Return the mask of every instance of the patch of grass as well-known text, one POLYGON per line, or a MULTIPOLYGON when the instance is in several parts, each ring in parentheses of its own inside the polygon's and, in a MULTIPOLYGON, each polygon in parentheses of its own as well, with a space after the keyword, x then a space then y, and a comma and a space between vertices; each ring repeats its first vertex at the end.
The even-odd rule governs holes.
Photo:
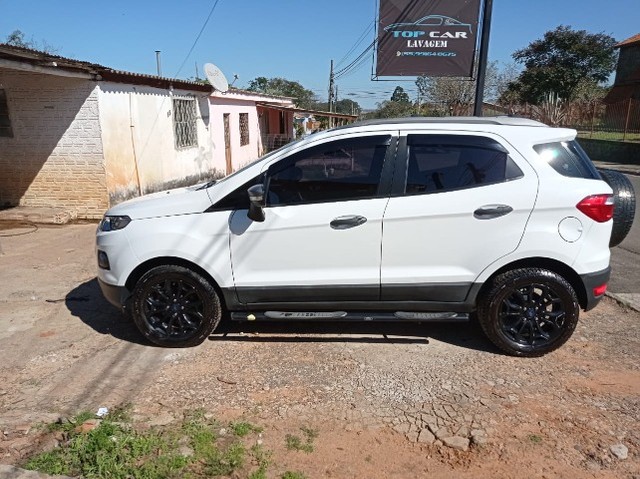
POLYGON ((181 424, 167 427, 136 430, 131 423, 129 408, 117 408, 89 432, 79 432, 75 429, 87 420, 96 417, 91 413, 81 413, 69 420, 47 426, 50 432, 63 431, 66 441, 59 448, 35 455, 26 461, 23 467, 49 474, 79 476, 87 478, 138 479, 188 478, 239 475, 255 479, 265 479, 270 462, 270 452, 257 445, 247 449, 240 439, 263 429, 248 423, 232 423, 229 427, 233 435, 219 434, 220 423, 206 418, 204 411, 198 410, 186 415, 181 424))
POLYGON ((87 411, 84 411, 69 419, 61 419, 54 423, 51 423, 46 426, 46 430, 49 432, 53 432, 57 431, 68 432, 72 431, 78 426, 84 423, 85 421, 96 418, 95 414, 87 411))
POLYGON ((530 441, 535 444, 539 444, 542 442, 542 438, 539 436, 534 434, 530 434, 528 437, 529 441, 530 441))
POLYGON ((230 424, 230 428, 235 435, 239 437, 243 437, 251 433, 259 433, 263 431, 263 429, 250 423, 246 422, 236 422, 230 424))
POLYGON ((259 468, 254 471, 249 475, 249 479, 266 479, 266 473, 268 468, 271 463, 271 452, 265 450, 261 445, 255 444, 251 449, 251 453, 253 460, 259 468))
POLYGON ((292 450, 302 451, 310 454, 314 450, 313 445, 314 440, 318 437, 318 431, 309 428, 303 427, 301 429, 305 437, 305 440, 301 439, 300 436, 289 434, 285 435, 285 442, 287 449, 292 450))
POLYGON ((307 479, 307 476, 302 473, 298 471, 286 471, 281 477, 281 479, 307 479))
POLYGON ((636 142, 640 141, 640 133, 634 132, 629 132, 625 135, 621 132, 611 132, 598 130, 594 130, 592 133, 590 130, 583 130, 578 132, 579 137, 596 139, 614 141, 622 141, 631 142, 636 142))

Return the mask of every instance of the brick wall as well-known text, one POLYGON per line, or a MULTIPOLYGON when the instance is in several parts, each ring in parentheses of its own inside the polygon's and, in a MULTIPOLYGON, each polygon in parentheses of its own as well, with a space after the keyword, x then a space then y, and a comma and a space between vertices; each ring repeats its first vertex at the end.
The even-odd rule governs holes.
POLYGON ((622 83, 630 78, 640 67, 640 45, 633 45, 629 46, 621 47, 614 84, 622 83))
POLYGON ((108 206, 102 141, 100 128, 97 89, 94 81, 7 70, 0 69, 0 86, 6 93, 14 138, 0 138, 0 205, 53 206, 76 210, 79 217, 91 218, 100 217, 108 206))

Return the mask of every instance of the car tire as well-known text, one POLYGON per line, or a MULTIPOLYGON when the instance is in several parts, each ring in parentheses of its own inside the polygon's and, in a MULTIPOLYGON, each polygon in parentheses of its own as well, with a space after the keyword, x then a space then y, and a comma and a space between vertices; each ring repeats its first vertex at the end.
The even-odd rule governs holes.
POLYGON ((599 172, 603 179, 613 190, 615 201, 613 220, 613 227, 610 242, 610 247, 614 247, 620 244, 627 236, 632 226, 634 220, 636 204, 635 192, 632 184, 625 174, 612 170, 602 169, 599 172))
POLYGON ((189 347, 201 344, 218 325, 222 315, 220 299, 213 285, 204 277, 191 269, 175 265, 163 265, 151 269, 141 277, 134 288, 132 300, 132 316, 137 327, 146 338, 155 344, 166 347, 189 347))
POLYGON ((514 356, 535 357, 543 355, 557 349, 570 338, 577 324, 580 308, 576 294, 570 283, 557 273, 541 268, 524 268, 509 271, 495 277, 491 283, 487 292, 480 298, 478 308, 478 319, 485 334, 490 341, 503 351, 514 356))

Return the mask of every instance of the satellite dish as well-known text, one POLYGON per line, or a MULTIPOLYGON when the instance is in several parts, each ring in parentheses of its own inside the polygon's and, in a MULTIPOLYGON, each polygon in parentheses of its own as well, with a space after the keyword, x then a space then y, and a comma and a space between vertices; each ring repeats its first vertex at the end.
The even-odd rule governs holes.
POLYGON ((217 90, 223 93, 229 89, 229 85, 227 80, 225 76, 220 69, 211 63, 206 63, 204 66, 204 72, 206 77, 209 81, 215 90, 217 90))

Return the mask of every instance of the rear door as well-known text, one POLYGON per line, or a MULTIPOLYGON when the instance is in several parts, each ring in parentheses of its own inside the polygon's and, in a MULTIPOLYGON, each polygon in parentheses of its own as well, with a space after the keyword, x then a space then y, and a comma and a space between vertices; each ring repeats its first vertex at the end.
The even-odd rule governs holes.
POLYGON ((402 171, 394 180, 394 191, 387 207, 383 221, 383 244, 381 274, 381 296, 383 300, 415 300, 445 302, 464 301, 471 286, 480 273, 493 262, 516 249, 522 237, 536 199, 538 180, 534 171, 519 153, 499 136, 466 132, 442 134, 428 134, 410 131, 401 134, 398 163, 402 171))

